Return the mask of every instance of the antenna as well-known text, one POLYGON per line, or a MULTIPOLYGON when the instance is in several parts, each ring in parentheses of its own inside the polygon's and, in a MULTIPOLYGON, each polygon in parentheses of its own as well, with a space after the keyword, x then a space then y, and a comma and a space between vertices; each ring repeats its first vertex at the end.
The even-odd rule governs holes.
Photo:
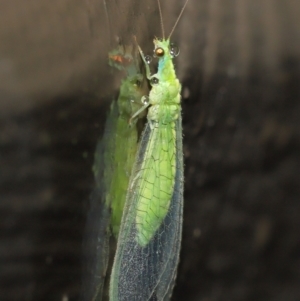
POLYGON ((160 16, 160 20, 162 32, 163 39, 165 39, 165 34, 163 22, 162 12, 161 7, 160 0, 157 0, 159 11, 160 16))
POLYGON ((168 37, 169 40, 174 31, 183 13, 183 11, 184 11, 187 4, 189 0, 186 0, 186 1, 183 7, 182 8, 180 13, 170 33, 168 37))
MULTIPOLYGON (((105 12, 106 21, 107 25, 107 33, 110 38, 111 36, 111 31, 110 20, 109 18, 107 4, 105 0, 103 2, 103 4, 105 12)), ((110 39, 110 44, 111 44, 111 40, 110 39)), ((111 46, 113 45, 109 45, 111 46)))

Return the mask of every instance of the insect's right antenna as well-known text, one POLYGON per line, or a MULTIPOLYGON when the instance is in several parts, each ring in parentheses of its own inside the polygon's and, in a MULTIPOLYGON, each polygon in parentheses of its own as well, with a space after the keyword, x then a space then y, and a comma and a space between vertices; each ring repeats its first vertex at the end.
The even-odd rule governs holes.
POLYGON ((161 7, 160 0, 157 0, 158 4, 159 12, 160 16, 160 20, 162 32, 163 39, 165 39, 165 34, 163 22, 162 12, 161 7))
POLYGON ((189 0, 185 0, 187 1, 185 2, 183 7, 182 8, 180 13, 171 31, 168 37, 169 40, 174 31, 179 21, 186 6, 189 0))

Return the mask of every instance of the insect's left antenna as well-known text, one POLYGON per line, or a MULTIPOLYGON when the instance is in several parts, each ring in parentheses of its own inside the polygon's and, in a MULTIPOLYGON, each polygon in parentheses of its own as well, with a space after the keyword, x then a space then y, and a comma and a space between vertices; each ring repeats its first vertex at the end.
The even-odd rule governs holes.
POLYGON ((160 20, 162 32, 162 36, 164 40, 165 38, 165 34, 163 20, 162 11, 161 7, 160 0, 157 0, 158 4, 159 12, 160 16, 160 20))
POLYGON ((180 13, 171 31, 168 37, 169 40, 174 31, 183 13, 183 11, 184 11, 187 4, 189 0, 185 0, 187 1, 185 2, 183 7, 182 8, 180 13))
MULTIPOLYGON (((107 4, 106 0, 103 0, 103 3, 105 14, 107 26, 107 31, 109 38, 111 38, 111 27, 109 15, 108 10, 107 4)), ((110 39, 110 44, 111 44, 111 40, 110 39)), ((109 45, 111 46, 113 45, 109 45)))

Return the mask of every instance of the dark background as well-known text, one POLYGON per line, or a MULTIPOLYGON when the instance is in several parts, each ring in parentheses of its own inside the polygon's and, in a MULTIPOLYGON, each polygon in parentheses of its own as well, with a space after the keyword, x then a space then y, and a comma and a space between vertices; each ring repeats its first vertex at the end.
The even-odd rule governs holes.
MULTIPOLYGON (((182 252, 177 282, 172 300, 205 301, 264 300, 287 301, 300 300, 300 207, 299 203, 300 189, 300 100, 300 2, 296 0, 190 0, 174 36, 182 52, 176 60, 176 68, 183 85, 183 117, 185 168, 185 204, 182 252)), ((156 1, 123 1, 117 17, 108 23, 100 0, 13 0, 0 2, 0 198, 0 301, 35 300, 79 300, 81 277, 81 247, 89 196, 93 186, 92 163, 97 140, 101 136, 109 103, 119 84, 107 65, 107 52, 110 48, 111 27, 115 32, 133 29, 138 23, 137 36, 143 48, 151 50, 146 42, 155 35, 160 36, 156 1)), ((170 31, 182 5, 180 1, 163 0, 166 32, 170 31)))

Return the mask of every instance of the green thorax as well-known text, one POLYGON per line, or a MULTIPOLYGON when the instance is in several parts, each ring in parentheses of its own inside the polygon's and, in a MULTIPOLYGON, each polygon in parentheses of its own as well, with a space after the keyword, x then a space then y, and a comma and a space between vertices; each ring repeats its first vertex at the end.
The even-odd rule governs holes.
POLYGON ((180 93, 181 89, 181 85, 179 81, 176 76, 173 61, 172 62, 173 57, 170 50, 170 40, 161 40, 155 39, 154 42, 155 46, 154 53, 159 49, 163 51, 163 56, 159 57, 158 68, 158 72, 151 76, 152 89, 151 90, 149 96, 151 106, 148 115, 148 119, 162 123, 166 123, 173 122, 177 119, 180 109, 180 102, 181 98, 180 93))

